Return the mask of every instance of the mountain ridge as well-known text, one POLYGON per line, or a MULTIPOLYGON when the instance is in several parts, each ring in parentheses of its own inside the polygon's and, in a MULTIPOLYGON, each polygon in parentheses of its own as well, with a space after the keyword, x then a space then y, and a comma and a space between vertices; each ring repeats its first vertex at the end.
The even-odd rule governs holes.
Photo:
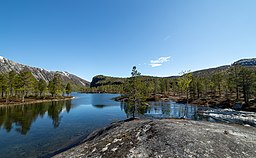
POLYGON ((48 82, 53 78, 55 74, 59 74, 61 79, 65 82, 67 83, 69 82, 75 85, 83 87, 85 86, 89 86, 90 84, 90 82, 83 79, 75 75, 65 71, 49 71, 45 69, 18 63, 8 59, 1 56, 0 57, 0 74, 7 73, 11 71, 16 71, 14 72, 19 73, 23 70, 26 69, 32 72, 32 73, 37 80, 42 79, 48 82))

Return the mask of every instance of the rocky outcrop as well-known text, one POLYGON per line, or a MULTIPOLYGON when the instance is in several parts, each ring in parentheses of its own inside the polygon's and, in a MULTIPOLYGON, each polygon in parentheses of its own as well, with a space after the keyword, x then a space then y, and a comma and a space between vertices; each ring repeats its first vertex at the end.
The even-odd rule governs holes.
POLYGON ((53 78, 55 74, 59 74, 62 80, 66 83, 68 83, 69 82, 78 86, 89 86, 90 84, 89 82, 75 75, 71 74, 67 72, 59 71, 50 71, 40 68, 33 67, 17 63, 7 59, 0 56, 0 73, 7 73, 11 71, 14 71, 18 73, 22 71, 24 69, 28 70, 32 72, 36 79, 43 79, 48 82, 49 81, 53 78))
POLYGON ((94 132, 88 136, 84 143, 60 154, 55 156, 55 158, 60 158, 67 157, 65 158, 92 157, 114 157, 132 157, 136 158, 139 157, 144 158, 155 157, 159 158, 176 157, 236 157, 247 158, 252 157, 256 157, 256 134, 255 136, 256 129, 253 127, 247 127, 239 125, 222 124, 216 123, 194 121, 188 120, 163 119, 161 120, 136 120, 125 122, 114 123, 109 126, 94 132))

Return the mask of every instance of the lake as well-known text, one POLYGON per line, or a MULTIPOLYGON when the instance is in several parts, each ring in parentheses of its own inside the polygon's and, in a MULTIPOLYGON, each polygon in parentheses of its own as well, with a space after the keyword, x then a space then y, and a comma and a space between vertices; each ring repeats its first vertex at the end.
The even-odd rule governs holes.
MULTIPOLYGON (((120 95, 116 94, 92 94, 72 93, 76 98, 71 101, 64 101, 15 106, 9 107, 0 107, 0 157, 7 158, 20 157, 48 157, 54 152, 67 147, 78 142, 80 140, 96 129, 106 126, 112 122, 126 119, 131 116, 130 106, 124 103, 117 102, 111 99, 120 95)), ((251 112, 238 112, 227 109, 214 109, 207 107, 199 107, 191 105, 179 104, 169 101, 171 102, 149 102, 150 106, 143 109, 135 113, 136 117, 149 118, 182 118, 218 122, 237 123, 255 126, 256 114, 251 112)))

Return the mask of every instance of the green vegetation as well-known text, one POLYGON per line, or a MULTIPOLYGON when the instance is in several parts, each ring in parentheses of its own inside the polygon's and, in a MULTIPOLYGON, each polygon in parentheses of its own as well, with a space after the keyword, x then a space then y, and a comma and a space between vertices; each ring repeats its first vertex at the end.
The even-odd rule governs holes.
POLYGON ((143 82, 141 75, 141 73, 137 71, 135 66, 134 66, 131 73, 132 77, 127 80, 126 81, 124 84, 124 95, 130 100, 128 101, 139 102, 145 101, 148 96, 149 96, 148 89, 146 82, 143 82))
POLYGON ((67 95, 70 95, 71 91, 72 93, 72 88, 70 83, 69 82, 66 86, 65 90, 67 95))
POLYGON ((178 86, 183 94, 184 91, 186 95, 187 104, 188 102, 190 89, 190 85, 192 81, 192 74, 189 72, 182 72, 182 77, 179 78, 178 82, 178 86))
POLYGON ((65 84, 57 73, 52 80, 50 80, 48 84, 44 79, 37 80, 33 75, 31 71, 23 69, 19 74, 13 71, 5 74, 0 74, 0 101, 3 102, 7 103, 14 102, 25 102, 25 98, 34 99, 39 98, 44 100, 47 96, 49 99, 49 94, 51 94, 51 97, 55 98, 65 94, 65 93, 69 96, 72 91, 72 85, 69 83, 65 84))
POLYGON ((133 114, 133 119, 135 116, 135 111, 137 111, 136 107, 142 102, 143 102, 148 98, 150 94, 149 93, 149 87, 148 87, 146 82, 143 82, 141 75, 141 73, 137 71, 136 66, 134 66, 131 73, 132 77, 127 80, 126 81, 124 84, 124 97, 128 98, 128 101, 133 103, 130 105, 132 106, 131 110, 133 114))
POLYGON ((244 107, 249 106, 255 106, 256 90, 256 71, 255 67, 235 65, 217 68, 194 72, 184 71, 181 76, 173 77, 162 77, 142 76, 133 66, 132 77, 128 78, 118 78, 103 76, 96 76, 94 77, 90 88, 83 89, 84 92, 107 93, 119 93, 124 95, 117 100, 123 101, 142 102, 146 101, 165 100, 173 99, 179 102, 206 105, 221 105, 225 107, 231 107, 238 102, 245 105, 244 107))
POLYGON ((100 75, 96 76, 92 79, 92 81, 89 87, 84 87, 80 90, 83 92, 98 93, 123 93, 123 86, 126 81, 126 78, 116 78, 100 75))

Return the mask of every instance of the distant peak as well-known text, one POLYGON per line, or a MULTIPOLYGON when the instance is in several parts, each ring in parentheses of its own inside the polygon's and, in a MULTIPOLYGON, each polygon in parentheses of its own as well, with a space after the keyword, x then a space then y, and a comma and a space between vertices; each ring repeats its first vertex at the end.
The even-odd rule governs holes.
POLYGON ((248 66, 256 66, 256 58, 249 58, 247 59, 242 59, 237 61, 233 63, 233 65, 237 65, 248 66))
POLYGON ((5 62, 6 58, 5 58, 1 56, 0 57, 0 62, 3 63, 5 62))

